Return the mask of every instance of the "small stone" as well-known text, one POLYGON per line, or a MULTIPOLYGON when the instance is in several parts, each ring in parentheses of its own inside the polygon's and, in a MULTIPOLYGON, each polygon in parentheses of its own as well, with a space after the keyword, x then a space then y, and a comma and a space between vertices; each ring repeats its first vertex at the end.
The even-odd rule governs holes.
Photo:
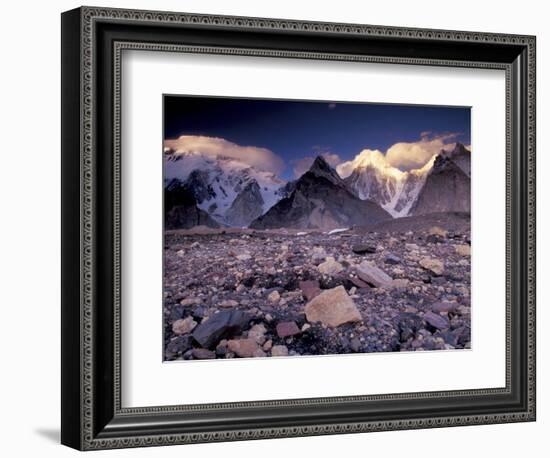
POLYGON ((391 253, 388 253, 383 261, 387 264, 394 265, 399 264, 402 262, 401 258, 391 253))
POLYGON ((361 348, 361 343, 359 339, 360 338, 354 337, 350 340, 350 347, 355 353, 360 352, 361 348))
POLYGON ((248 332, 248 338, 250 338, 254 340, 260 345, 262 345, 266 340, 265 334, 267 330, 263 324, 257 324, 253 326, 252 326, 248 332))
POLYGON ((251 259, 252 257, 251 255, 247 253, 242 253, 244 254, 238 254, 236 257, 237 260, 242 261, 246 261, 251 259))
POLYGON ((363 261, 357 268, 357 274, 360 279, 371 285, 375 287, 391 286, 392 279, 389 275, 372 263, 367 261, 363 261))
POLYGON ((271 355, 275 357, 282 356, 288 356, 289 352, 287 347, 284 345, 276 345, 272 347, 271 351, 271 355))
POLYGON ((190 298, 183 299, 180 301, 180 305, 185 306, 187 306, 199 304, 203 301, 199 298, 195 297, 192 297, 190 298))
POLYGON ((321 291, 319 283, 317 280, 311 280, 307 281, 299 281, 299 287, 301 290, 304 298, 309 301, 319 294, 321 291))
POLYGON ((351 277, 350 280, 356 287, 361 289, 364 288, 370 288, 369 284, 356 277, 351 277))
POLYGON ((344 270, 343 266, 332 257, 327 257, 325 262, 321 263, 318 267, 319 272, 323 274, 331 275, 335 275, 339 273, 344 270))
POLYGON ((419 248, 417 244, 410 243, 406 243, 405 246, 406 249, 410 251, 415 251, 419 250, 419 248))
POLYGON ((189 333, 197 326, 197 322, 193 319, 190 315, 188 318, 176 320, 172 325, 172 330, 176 335, 180 335, 189 333))
POLYGON ((281 298, 280 294, 277 290, 273 290, 267 297, 267 299, 271 302, 275 302, 273 303, 279 302, 280 298, 281 298))
POLYGON ((331 327, 336 327, 344 323, 360 321, 362 320, 361 314, 348 294, 343 286, 338 287, 324 291, 306 304, 305 309, 306 317, 309 322, 319 322, 331 327))
POLYGON ((357 254, 371 254, 376 253, 377 250, 376 246, 369 245, 365 244, 357 244, 352 246, 352 251, 357 254))
POLYGON ((430 258, 425 257, 420 260, 419 263, 423 268, 431 272, 436 275, 442 275, 444 271, 444 265, 442 261, 436 259, 430 258))
POLYGON ((471 256, 471 249, 470 245, 455 245, 454 247, 457 254, 461 256, 471 256))
POLYGON ((311 328, 311 325, 308 323, 304 323, 301 329, 302 332, 304 332, 311 328))
POLYGON ((432 304, 431 308, 433 312, 438 313, 448 313, 453 311, 457 308, 458 304, 453 302, 437 302, 433 304, 432 304))
POLYGON ((190 247, 191 248, 198 248, 200 247, 200 243, 199 242, 195 242, 191 244, 190 247))
POLYGON ((268 340, 264 343, 262 348, 263 348, 264 351, 268 351, 272 348, 273 344, 272 339, 268 340))
POLYGON ((233 300, 229 299, 231 300, 226 300, 218 302, 217 306, 224 308, 231 308, 235 307, 240 304, 237 301, 233 300))
POLYGON ((265 356, 265 355, 254 339, 248 338, 246 339, 237 339, 228 341, 228 349, 234 353, 238 356, 243 358, 252 357, 265 356), (261 354, 257 351, 260 350, 261 354))
POLYGON ((281 322, 277 324, 276 329, 277 335, 282 338, 295 335, 300 333, 301 332, 297 325, 294 321, 290 321, 288 322, 281 322))
POLYGON ((424 314, 423 319, 429 324, 435 328, 442 330, 449 328, 450 324, 448 319, 438 314, 436 314, 430 311, 424 314))
POLYGON ((207 349, 201 348, 194 348, 191 353, 193 357, 193 358, 198 359, 204 360, 205 359, 214 359, 216 358, 216 354, 212 351, 207 349))
POLYGON ((445 238, 446 236, 447 238, 448 231, 438 226, 433 226, 435 227, 430 228, 429 233, 431 235, 433 235, 445 238))
POLYGON ((312 252, 312 258, 313 262, 322 260, 326 258, 327 254, 324 248, 322 247, 313 247, 312 252))
POLYGON ((189 350, 192 346, 192 338, 188 335, 182 335, 184 336, 179 336, 170 340, 166 347, 166 355, 167 357, 171 355, 173 356, 184 353, 189 350))
POLYGON ((392 288, 401 289, 407 288, 409 285, 409 280, 407 279, 393 279, 391 283, 391 286, 392 288))

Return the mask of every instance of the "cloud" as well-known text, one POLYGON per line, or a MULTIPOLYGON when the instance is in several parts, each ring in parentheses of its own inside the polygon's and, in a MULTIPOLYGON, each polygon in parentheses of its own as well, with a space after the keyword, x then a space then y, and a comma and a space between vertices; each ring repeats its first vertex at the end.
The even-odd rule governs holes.
MULTIPOLYGON (((292 160, 291 163, 293 166, 293 172, 296 178, 298 178, 308 171, 316 158, 311 156, 307 156, 297 160, 292 160)), ((342 161, 338 154, 334 153, 326 152, 318 154, 323 157, 330 166, 335 167, 342 161)))
POLYGON ((196 152, 209 157, 227 157, 236 159, 253 167, 259 170, 267 171, 279 174, 284 170, 285 166, 283 159, 269 149, 255 146, 242 146, 221 138, 215 137, 188 135, 184 135, 174 139, 169 139, 164 141, 164 148, 168 149, 180 154, 196 152))
POLYGON ((380 150, 363 149, 353 160, 340 163, 336 168, 336 170, 341 177, 344 178, 348 177, 357 167, 363 167, 372 166, 377 169, 383 169, 394 174, 399 175, 404 173, 390 165, 389 165, 384 154, 380 150))
POLYGON ((440 135, 432 136, 430 132, 422 132, 420 141, 412 142, 400 142, 393 145, 388 149, 385 155, 389 165, 393 166, 405 171, 422 167, 432 158, 434 154, 438 154, 442 150, 449 150, 453 148, 455 144, 454 140, 459 135, 455 133, 448 133, 440 135))

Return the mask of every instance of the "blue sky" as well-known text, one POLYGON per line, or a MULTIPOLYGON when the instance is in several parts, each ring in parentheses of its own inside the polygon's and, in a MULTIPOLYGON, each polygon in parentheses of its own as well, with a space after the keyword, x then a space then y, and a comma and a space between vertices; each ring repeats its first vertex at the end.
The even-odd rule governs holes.
POLYGON ((182 135, 222 138, 238 145, 268 149, 283 160, 285 165, 281 175, 285 179, 293 178, 293 164, 305 157, 313 157, 320 153, 333 153, 341 161, 351 160, 364 149, 377 149, 384 153, 396 143, 413 143, 440 138, 470 145, 470 108, 458 107, 332 102, 305 101, 187 96, 164 96, 164 139, 174 139, 182 135))

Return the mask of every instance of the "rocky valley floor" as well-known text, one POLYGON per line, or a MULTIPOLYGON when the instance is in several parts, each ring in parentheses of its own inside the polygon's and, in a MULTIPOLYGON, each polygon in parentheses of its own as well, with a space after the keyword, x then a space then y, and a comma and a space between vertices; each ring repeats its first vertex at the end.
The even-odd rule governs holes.
POLYGON ((164 312, 165 360, 174 360, 340 354, 353 353, 461 349, 470 347, 470 245, 469 218, 442 216, 379 225, 371 230, 351 229, 328 232, 289 230, 272 231, 199 228, 166 232, 164 252, 164 312))

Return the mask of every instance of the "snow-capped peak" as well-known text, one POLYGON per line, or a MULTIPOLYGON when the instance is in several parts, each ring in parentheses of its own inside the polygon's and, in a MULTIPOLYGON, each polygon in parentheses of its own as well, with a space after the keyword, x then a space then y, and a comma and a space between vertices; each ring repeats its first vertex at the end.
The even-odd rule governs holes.
POLYGON ((248 164, 231 157, 206 155, 196 151, 175 151, 171 149, 165 150, 164 179, 166 184, 176 179, 194 193, 198 207, 207 212, 216 220, 223 224, 230 224, 225 217, 227 212, 239 194, 251 183, 256 181, 263 201, 261 212, 264 213, 283 197, 281 190, 287 182, 277 177, 273 172, 259 170, 248 164))
POLYGON ((397 168, 390 165, 387 161, 383 153, 378 150, 364 149, 352 160, 341 164, 337 166, 337 171, 342 178, 345 178, 352 174, 355 169, 372 167, 382 174, 392 176, 398 179, 402 177, 405 172, 403 172, 397 168))
POLYGON ((365 149, 352 160, 338 165, 337 170, 354 192, 362 199, 372 200, 380 205, 394 217, 407 216, 419 193, 432 166, 436 156, 434 155, 420 168, 405 172, 389 164, 384 154, 378 150, 365 149))

